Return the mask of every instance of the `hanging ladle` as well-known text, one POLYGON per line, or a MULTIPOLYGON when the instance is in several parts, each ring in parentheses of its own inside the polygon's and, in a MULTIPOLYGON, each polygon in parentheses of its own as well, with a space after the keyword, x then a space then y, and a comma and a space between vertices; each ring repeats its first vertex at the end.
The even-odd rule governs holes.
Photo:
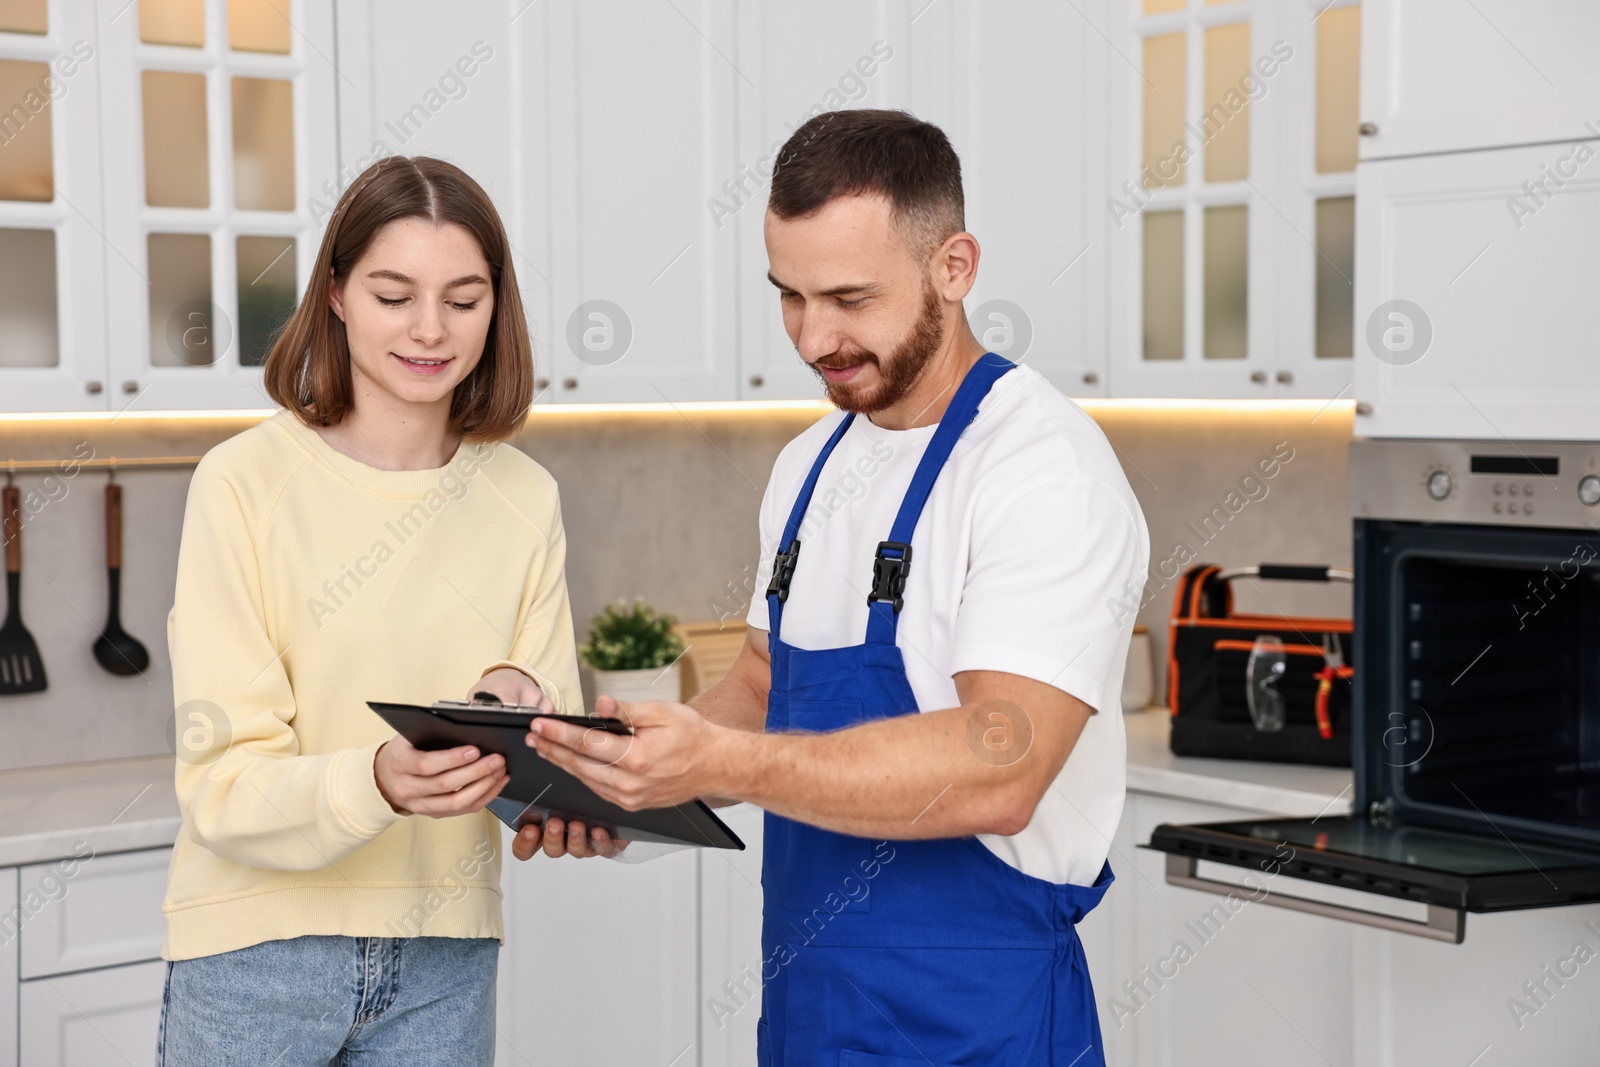
POLYGON ((120 576, 122 549, 122 487, 114 482, 114 471, 105 491, 106 547, 108 575, 108 619, 104 629, 93 647, 95 658, 104 669, 115 675, 129 676, 143 673, 149 665, 149 654, 144 645, 123 630, 120 620, 120 576))

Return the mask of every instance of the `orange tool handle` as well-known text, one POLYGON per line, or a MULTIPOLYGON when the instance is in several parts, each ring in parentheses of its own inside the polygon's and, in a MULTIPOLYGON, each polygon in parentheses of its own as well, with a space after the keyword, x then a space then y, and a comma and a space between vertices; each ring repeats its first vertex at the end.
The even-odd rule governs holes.
POLYGON ((1315 699, 1315 715, 1319 736, 1326 741, 1334 736, 1329 707, 1334 670, 1331 666, 1322 668, 1315 674, 1319 681, 1315 699))
POLYGON ((1315 676, 1319 681, 1315 702, 1315 713, 1319 736, 1326 741, 1334 736, 1330 710, 1330 698, 1335 678, 1349 679, 1353 676, 1353 668, 1346 666, 1336 667, 1329 665, 1316 672, 1315 676))

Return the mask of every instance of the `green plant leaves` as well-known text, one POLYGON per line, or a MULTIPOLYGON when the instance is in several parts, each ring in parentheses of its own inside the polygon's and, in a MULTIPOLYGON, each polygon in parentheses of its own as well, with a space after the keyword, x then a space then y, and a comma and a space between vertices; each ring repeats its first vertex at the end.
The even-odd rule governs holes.
POLYGON ((626 600, 619 600, 591 618, 591 629, 579 655, 592 669, 610 671, 663 668, 674 662, 685 650, 683 640, 671 630, 677 621, 675 616, 658 613, 639 598, 630 605, 626 600))

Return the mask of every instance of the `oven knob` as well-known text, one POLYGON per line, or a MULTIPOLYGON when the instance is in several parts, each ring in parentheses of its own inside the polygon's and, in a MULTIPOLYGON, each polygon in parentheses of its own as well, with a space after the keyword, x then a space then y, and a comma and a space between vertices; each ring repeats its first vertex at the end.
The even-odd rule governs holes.
POLYGON ((1432 499, 1439 501, 1446 499, 1450 494, 1452 487, 1452 480, 1450 474, 1443 470, 1435 470, 1429 474, 1427 481, 1427 492, 1432 499))
POLYGON ((1581 503, 1593 507, 1600 503, 1600 476, 1590 474, 1581 479, 1578 486, 1578 495, 1581 503))

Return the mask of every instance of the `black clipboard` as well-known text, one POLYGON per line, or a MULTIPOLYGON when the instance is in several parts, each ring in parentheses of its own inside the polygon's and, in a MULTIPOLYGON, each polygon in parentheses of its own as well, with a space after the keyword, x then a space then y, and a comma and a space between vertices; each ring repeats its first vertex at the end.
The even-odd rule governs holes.
POLYGON ((368 706, 419 750, 436 750, 473 744, 483 753, 504 755, 511 781, 487 808, 515 831, 530 822, 541 824, 552 815, 567 820, 579 820, 591 827, 603 827, 617 839, 739 850, 746 846, 700 799, 682 805, 631 812, 604 800, 577 778, 543 758, 524 741, 534 718, 546 718, 621 735, 631 735, 631 730, 618 719, 551 714, 529 706, 505 705, 495 701, 443 700, 430 707, 368 700, 368 706))

